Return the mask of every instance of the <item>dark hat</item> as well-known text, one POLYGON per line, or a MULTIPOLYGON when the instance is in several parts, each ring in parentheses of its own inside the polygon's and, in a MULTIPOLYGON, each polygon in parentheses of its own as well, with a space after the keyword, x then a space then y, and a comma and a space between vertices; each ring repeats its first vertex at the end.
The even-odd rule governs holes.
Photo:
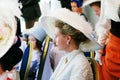
POLYGON ((71 2, 76 2, 78 7, 81 7, 83 3, 83 0, 71 0, 71 2))
POLYGON ((17 45, 13 45, 7 52, 7 53, 0 58, 0 64, 3 70, 6 71, 4 70, 9 70, 10 71, 21 59, 23 55, 23 53, 21 49, 17 47, 15 46, 17 45))

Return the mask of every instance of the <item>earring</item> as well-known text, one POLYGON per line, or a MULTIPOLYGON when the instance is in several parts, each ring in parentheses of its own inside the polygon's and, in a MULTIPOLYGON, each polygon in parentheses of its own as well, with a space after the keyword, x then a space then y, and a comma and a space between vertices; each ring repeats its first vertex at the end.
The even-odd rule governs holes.
POLYGON ((69 43, 71 42, 67 41, 67 45, 71 44, 69 43))

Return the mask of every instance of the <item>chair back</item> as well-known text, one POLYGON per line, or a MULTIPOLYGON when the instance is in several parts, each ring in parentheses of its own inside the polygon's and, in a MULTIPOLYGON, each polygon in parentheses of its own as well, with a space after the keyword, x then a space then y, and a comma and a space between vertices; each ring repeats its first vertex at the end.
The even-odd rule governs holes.
POLYGON ((100 80, 100 76, 98 67, 98 63, 92 58, 88 57, 87 58, 91 66, 93 72, 93 76, 94 80, 100 80))

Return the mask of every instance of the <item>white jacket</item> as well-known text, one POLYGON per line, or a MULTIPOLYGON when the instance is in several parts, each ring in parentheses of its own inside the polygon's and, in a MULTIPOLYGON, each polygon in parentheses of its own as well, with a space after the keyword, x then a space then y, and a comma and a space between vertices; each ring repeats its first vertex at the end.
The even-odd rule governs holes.
POLYGON ((63 57, 62 57, 56 69, 55 70, 55 71, 51 77, 50 80, 93 80, 93 76, 92 71, 90 65, 88 61, 84 55, 80 50, 75 50, 70 53, 68 53, 63 57))

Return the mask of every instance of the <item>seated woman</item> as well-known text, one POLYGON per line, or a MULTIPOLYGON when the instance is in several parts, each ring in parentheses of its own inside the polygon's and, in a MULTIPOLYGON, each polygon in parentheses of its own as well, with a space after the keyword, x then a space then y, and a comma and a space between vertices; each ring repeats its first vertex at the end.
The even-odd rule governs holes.
POLYGON ((65 56, 62 57, 59 63, 51 77, 50 80, 93 80, 93 75, 92 70, 88 61, 86 57, 85 57, 83 52, 85 51, 89 51, 97 49, 101 48, 100 47, 97 43, 91 40, 90 39, 90 34, 92 30, 92 29, 89 23, 83 20, 78 14, 71 11, 67 9, 63 8, 59 9, 57 9, 56 12, 52 13, 52 15, 50 16, 45 16, 41 18, 41 20, 47 33, 49 33, 48 35, 53 39, 55 44, 58 48, 60 50, 64 50, 65 52, 65 56), (92 45, 89 44, 93 43, 92 44, 92 45))

